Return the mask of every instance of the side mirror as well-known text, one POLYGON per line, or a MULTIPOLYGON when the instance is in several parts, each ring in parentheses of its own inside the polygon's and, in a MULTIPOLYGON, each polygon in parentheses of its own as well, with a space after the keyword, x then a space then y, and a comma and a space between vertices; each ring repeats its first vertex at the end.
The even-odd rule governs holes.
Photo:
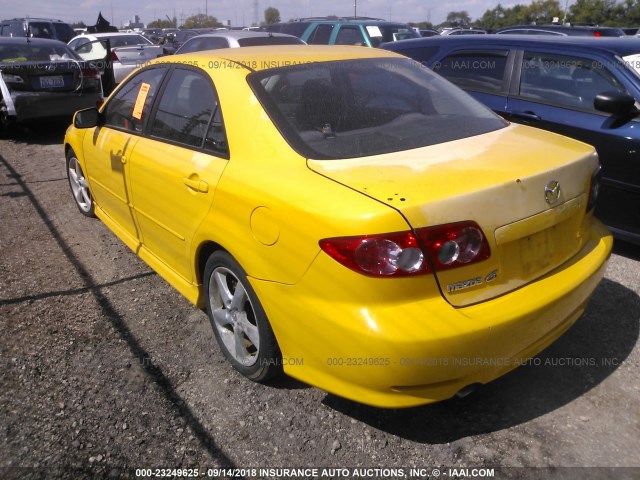
POLYGON ((73 123, 76 128, 83 129, 95 127, 99 125, 100 121, 100 114, 96 108, 90 108, 77 111, 74 116, 73 123))
POLYGON ((594 100, 594 108, 597 110, 619 116, 628 116, 634 112, 635 99, 629 94, 612 91, 608 92, 604 92, 597 95, 594 100))

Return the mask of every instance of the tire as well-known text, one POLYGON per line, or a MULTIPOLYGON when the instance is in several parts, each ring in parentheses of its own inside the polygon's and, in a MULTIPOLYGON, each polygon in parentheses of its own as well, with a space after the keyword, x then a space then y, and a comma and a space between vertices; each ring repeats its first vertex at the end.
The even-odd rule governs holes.
POLYGON ((276 340, 265 313, 241 266, 225 251, 217 251, 210 256, 206 264, 204 274, 204 289, 207 313, 220 348, 227 359, 237 371, 254 382, 265 382, 281 374, 282 370, 282 357, 276 340))
POLYGON ((71 148, 67 153, 66 158, 66 169, 69 183, 76 205, 82 214, 88 217, 95 217, 95 205, 90 190, 79 161, 71 148))

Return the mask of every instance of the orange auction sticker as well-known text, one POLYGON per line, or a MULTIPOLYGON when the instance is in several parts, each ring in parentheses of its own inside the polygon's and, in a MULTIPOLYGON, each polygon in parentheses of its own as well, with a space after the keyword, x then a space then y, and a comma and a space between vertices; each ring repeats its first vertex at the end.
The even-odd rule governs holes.
POLYGON ((132 115, 135 119, 141 120, 146 99, 151 86, 147 83, 142 83, 142 84, 138 93, 132 115))

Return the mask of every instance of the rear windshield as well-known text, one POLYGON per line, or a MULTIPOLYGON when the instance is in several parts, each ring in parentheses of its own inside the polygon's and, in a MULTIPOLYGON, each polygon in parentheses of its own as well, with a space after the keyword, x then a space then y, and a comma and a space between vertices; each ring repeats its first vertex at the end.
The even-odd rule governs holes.
POLYGON ((300 44, 304 43, 299 38, 295 37, 288 37, 268 36, 263 37, 255 37, 238 39, 238 42, 241 47, 254 46, 277 45, 285 45, 300 44))
POLYGON ((53 42, 47 45, 40 45, 32 43, 27 43, 26 40, 24 44, 0 44, 0 63, 40 62, 45 62, 63 60, 81 60, 81 58, 65 45, 61 43, 53 42))
POLYGON ((270 117, 290 145, 305 158, 326 159, 355 158, 405 150, 452 141, 485 133, 505 127, 506 122, 458 88, 414 61, 407 59, 359 59, 353 60, 305 64, 256 72, 249 75, 249 83, 270 117))
POLYGON ((119 35, 109 36, 110 43, 112 48, 119 47, 142 45, 148 45, 153 43, 145 37, 141 35, 137 34, 133 34, 129 35, 119 35))

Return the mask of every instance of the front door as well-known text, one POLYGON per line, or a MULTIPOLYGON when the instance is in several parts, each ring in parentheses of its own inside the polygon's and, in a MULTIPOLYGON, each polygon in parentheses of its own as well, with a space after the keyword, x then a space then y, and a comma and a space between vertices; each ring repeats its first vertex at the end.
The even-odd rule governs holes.
POLYGON ((187 282, 194 282, 193 273, 192 237, 211 207, 215 190, 221 175, 228 161, 228 150, 216 94, 210 79, 199 72, 188 68, 176 68, 172 73, 163 92, 148 130, 149 135, 138 142, 130 163, 132 192, 135 215, 141 230, 144 247, 158 259, 187 282))
POLYGON ((133 214, 128 181, 129 162, 133 151, 141 137, 146 113, 165 73, 166 68, 156 68, 142 72, 128 82, 111 98, 103 113, 105 120, 104 124, 86 132, 83 144, 86 172, 89 178, 95 202, 102 214, 107 215, 106 219, 123 240, 133 249, 139 241, 139 233, 133 214), (140 108, 135 108, 138 101, 140 108))
POLYGON ((598 152, 602 168, 601 191, 595 214, 612 228, 640 235, 640 209, 632 207, 640 204, 640 123, 637 118, 619 118, 594 109, 594 99, 597 94, 609 91, 628 93, 624 85, 604 63, 588 58, 525 50, 521 64, 519 94, 509 97, 506 117, 511 120, 572 137, 594 146, 598 152))

